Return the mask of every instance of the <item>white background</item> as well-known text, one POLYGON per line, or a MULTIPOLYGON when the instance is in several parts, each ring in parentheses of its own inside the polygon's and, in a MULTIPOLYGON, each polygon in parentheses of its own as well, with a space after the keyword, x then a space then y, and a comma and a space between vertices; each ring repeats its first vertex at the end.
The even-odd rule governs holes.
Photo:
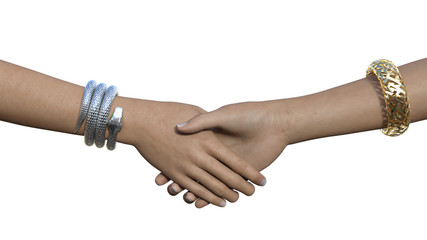
MULTIPOLYGON (((229 103, 293 97, 317 92, 362 78, 367 67, 374 59, 387 58, 399 65, 427 57, 427 16, 422 1, 122 1, 0 1, 0 58, 83 86, 91 79, 117 85, 122 96, 196 104, 210 111, 229 103)), ((273 165, 263 171, 269 182, 251 197, 241 196, 239 201, 222 209, 211 206, 201 210, 182 202, 182 196, 170 197, 165 188, 156 186, 153 180, 157 173, 131 146, 119 145, 116 151, 85 147, 82 137, 36 129, 0 122, 0 239, 275 239, 427 239, 427 195, 426 122, 413 123, 403 136, 390 139, 378 131, 374 131, 316 140, 289 146, 273 165)))

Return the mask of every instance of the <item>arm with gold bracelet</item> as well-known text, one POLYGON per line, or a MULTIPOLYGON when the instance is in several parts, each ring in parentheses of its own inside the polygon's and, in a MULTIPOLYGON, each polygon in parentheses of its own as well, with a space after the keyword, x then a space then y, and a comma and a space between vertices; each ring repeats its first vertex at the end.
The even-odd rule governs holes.
MULTIPOLYGON (((216 133, 224 143, 244 159, 249 162, 258 170, 262 170, 268 166, 277 158, 287 145, 313 139, 377 129, 382 129, 386 135, 395 136, 401 134, 408 129, 409 122, 414 122, 427 119, 427 59, 422 59, 396 68, 390 61, 376 61, 369 66, 366 77, 350 83, 321 92, 301 97, 261 102, 250 102, 227 105, 209 113, 203 113, 190 120, 179 125, 178 130, 182 133, 189 134, 194 133, 207 129, 216 129, 216 133)), ((184 200, 189 203, 196 201, 196 207, 205 207, 207 202, 188 191, 184 196, 184 200)), ((170 194, 175 195, 184 189, 179 185, 173 182, 168 188, 170 194)), ((165 175, 159 174, 156 179, 157 184, 162 185, 170 181, 165 175)))

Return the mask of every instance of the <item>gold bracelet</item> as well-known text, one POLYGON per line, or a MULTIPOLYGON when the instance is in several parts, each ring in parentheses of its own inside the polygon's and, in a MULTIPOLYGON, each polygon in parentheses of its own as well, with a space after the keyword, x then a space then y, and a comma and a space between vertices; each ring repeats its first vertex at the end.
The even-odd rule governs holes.
POLYGON ((371 63, 366 72, 366 77, 374 74, 376 75, 380 83, 385 100, 388 122, 387 127, 381 130, 386 136, 398 136, 404 133, 407 129, 410 122, 409 118, 410 110, 407 92, 398 68, 389 60, 381 59, 371 63))

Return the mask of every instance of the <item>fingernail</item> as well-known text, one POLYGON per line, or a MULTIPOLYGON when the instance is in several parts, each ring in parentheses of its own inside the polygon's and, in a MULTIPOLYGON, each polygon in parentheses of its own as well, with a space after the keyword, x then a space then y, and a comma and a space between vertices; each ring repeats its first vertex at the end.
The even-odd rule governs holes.
POLYGON ((169 192, 173 195, 176 195, 177 193, 177 192, 173 185, 172 184, 169 188, 169 192))
POLYGON ((184 126, 187 125, 187 122, 182 122, 184 123, 177 124, 178 129, 179 128, 184 126))
POLYGON ((172 185, 172 189, 174 193, 178 193, 178 190, 176 186, 174 185, 172 185))
POLYGON ((226 205, 226 201, 222 201, 220 204, 221 207, 225 207, 226 205))
POLYGON ((266 178, 264 178, 260 183, 261 186, 265 186, 267 182, 266 178))
POLYGON ((186 196, 184 196, 184 201, 189 204, 193 203, 191 202, 193 201, 189 201, 191 200, 186 196))

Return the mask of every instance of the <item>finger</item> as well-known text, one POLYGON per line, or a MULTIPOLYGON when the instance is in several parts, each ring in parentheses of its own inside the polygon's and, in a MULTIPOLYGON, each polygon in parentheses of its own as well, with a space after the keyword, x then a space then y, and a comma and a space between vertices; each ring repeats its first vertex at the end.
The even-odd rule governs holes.
POLYGON ((185 202, 190 204, 196 201, 195 206, 198 208, 202 208, 210 204, 206 201, 202 199, 197 197, 197 196, 192 193, 188 191, 184 194, 184 198, 183 196, 185 202))
POLYGON ((199 198, 192 193, 188 191, 183 195, 183 198, 185 202, 190 204, 197 200, 199 198))
POLYGON ((231 150, 225 146, 223 147, 217 147, 212 150, 211 155, 226 165, 230 168, 235 172, 243 177, 260 186, 264 186, 266 183, 266 178, 250 164, 241 158, 231 150))
POLYGON ((159 173, 156 177, 155 179, 155 183, 160 186, 161 186, 165 184, 170 181, 170 179, 166 177, 163 173, 159 173))
POLYGON ((220 127, 222 122, 224 121, 224 116, 221 112, 217 111, 212 111, 214 112, 202 113, 197 115, 188 121, 186 122, 181 123, 177 125, 177 130, 182 133, 188 133, 186 134, 194 133, 207 129, 211 129, 213 128, 220 127))
MULTIPOLYGON (((254 186, 248 182, 235 172, 213 157, 204 158, 198 162, 198 166, 208 172, 214 176, 230 188, 235 189, 247 195, 252 195, 255 190, 254 186)), ((219 147, 225 147, 220 145, 219 147)), ((228 200, 232 203, 233 201, 228 200)))
POLYGON ((187 191, 183 196, 184 201, 189 204, 191 204, 197 200, 196 204, 195 204, 197 208, 202 208, 210 204, 210 203, 200 198, 199 198, 191 192, 189 191, 187 191))
POLYGON ((173 183, 168 186, 167 190, 170 195, 174 196, 178 194, 184 190, 185 189, 182 189, 177 183, 173 183))
POLYGON ((208 202, 220 207, 225 207, 227 202, 223 199, 217 196, 203 186, 199 184, 192 179, 184 176, 179 179, 180 186, 192 192, 206 200, 208 202))
POLYGON ((202 208, 210 204, 204 200, 200 198, 196 201, 195 206, 198 208, 202 208))
MULTIPOLYGON (((202 169, 199 168, 195 166, 195 167, 191 169, 192 170, 188 172, 189 177, 196 179, 200 182, 199 183, 208 189, 214 194, 219 197, 222 197, 226 199, 231 202, 233 202, 237 201, 239 197, 238 193, 229 188, 229 187, 215 177, 210 174, 202 169)), ((194 193, 200 197, 205 199, 204 197, 195 192, 194 193)), ((193 192, 191 189, 187 188, 189 190, 193 192)))

